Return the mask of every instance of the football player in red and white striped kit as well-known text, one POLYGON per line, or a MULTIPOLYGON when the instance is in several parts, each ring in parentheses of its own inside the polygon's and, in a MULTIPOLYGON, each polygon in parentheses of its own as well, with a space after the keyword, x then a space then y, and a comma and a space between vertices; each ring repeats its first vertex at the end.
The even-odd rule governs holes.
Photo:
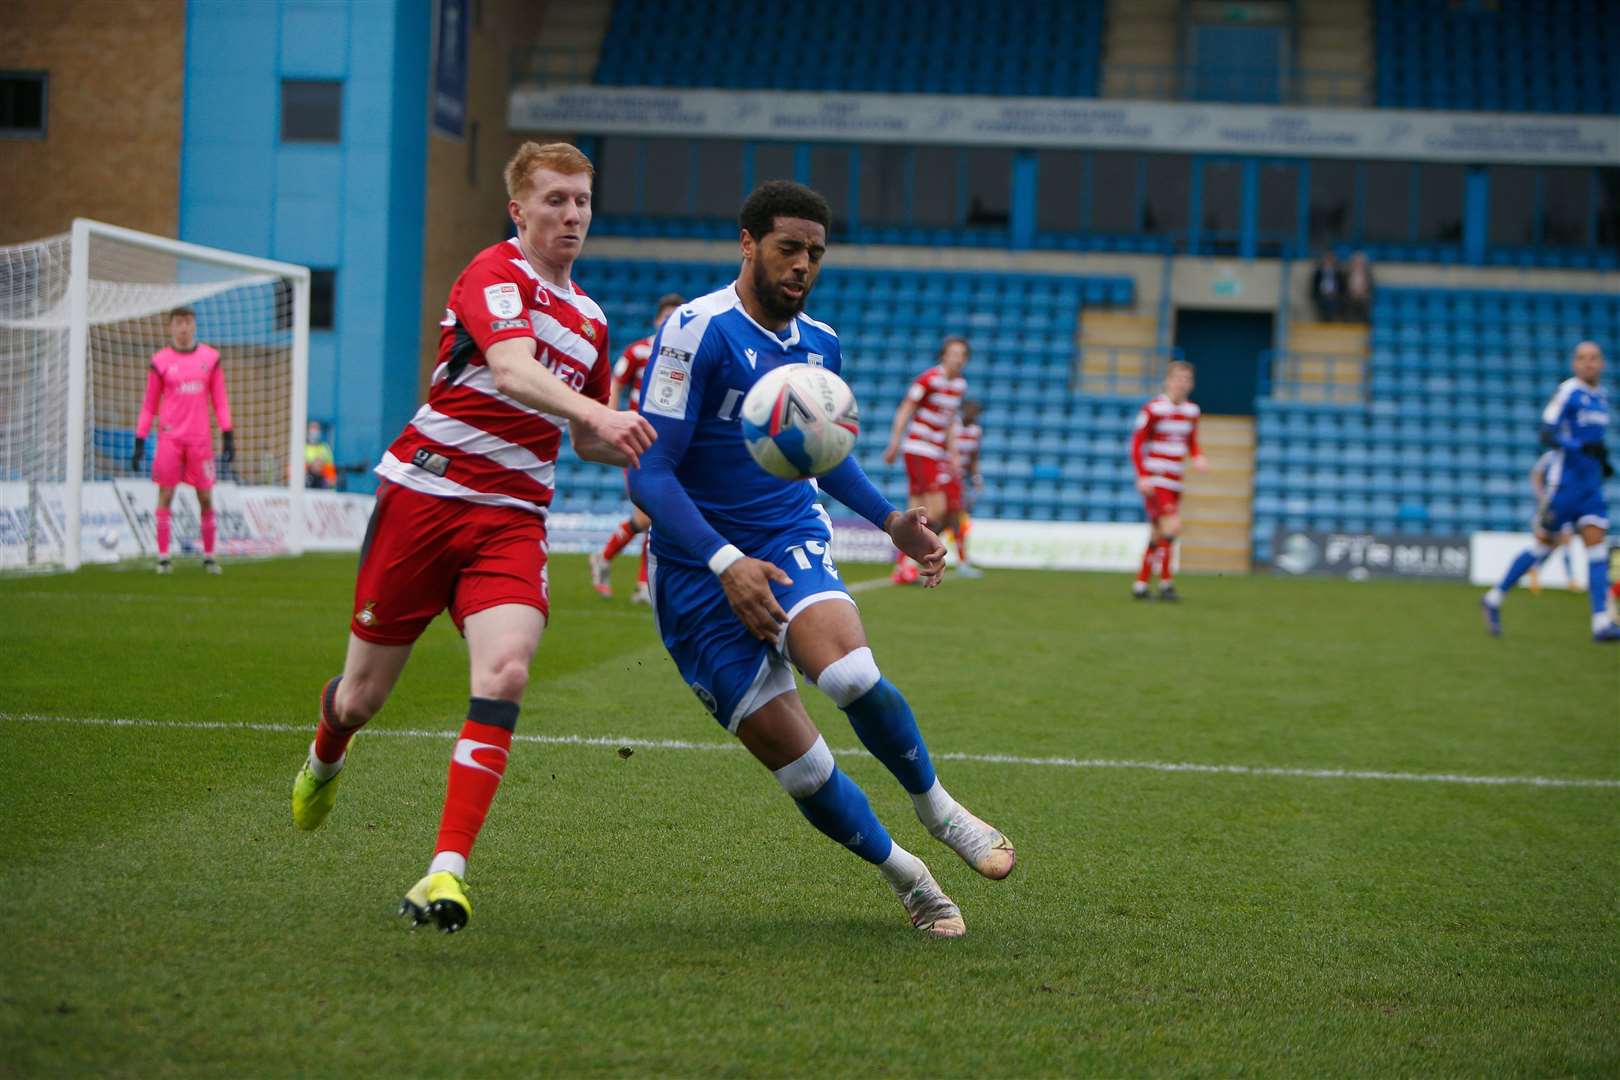
POLYGON ((1136 599, 1148 599, 1154 568, 1158 570, 1160 585, 1159 598, 1170 602, 1179 599, 1173 584, 1173 550, 1180 531, 1179 501, 1184 487, 1184 469, 1188 459, 1200 473, 1208 466, 1196 440, 1200 408, 1188 400, 1194 385, 1194 365, 1184 361, 1172 361, 1168 368, 1164 392, 1142 405, 1129 449, 1151 529, 1150 537, 1133 590, 1136 599))
MULTIPOLYGON (((686 301, 680 294, 669 293, 659 298, 653 325, 653 333, 628 345, 614 365, 609 400, 609 407, 619 409, 621 397, 628 394, 628 410, 638 411, 642 379, 657 331, 667 317, 686 301)), ((593 588, 604 598, 612 597, 611 560, 639 534, 645 536, 651 521, 640 508, 632 505, 630 516, 618 526, 601 551, 592 553, 589 562, 593 588)), ((632 603, 649 604, 647 542, 643 539, 637 588, 632 597, 632 603)))
POLYGON ((982 439, 982 427, 978 421, 983 408, 975 399, 963 399, 955 429, 955 458, 949 481, 945 486, 946 508, 942 540, 955 545, 958 558, 955 571, 959 576, 970 578, 982 577, 982 572, 970 562, 968 554, 968 535, 971 529, 970 511, 974 493, 983 486, 980 468, 980 446, 982 439))
POLYGON ((572 282, 572 269, 590 226, 593 167, 573 145, 525 142, 504 172, 517 236, 478 253, 452 286, 441 330, 440 353, 427 400, 375 468, 383 480, 363 546, 343 673, 325 684, 314 742, 293 786, 294 824, 305 830, 319 828, 332 808, 349 741, 386 702, 418 637, 445 607, 467 641, 471 700, 454 750, 436 846, 427 874, 408 891, 399 913, 452 933, 466 924, 471 912, 465 881, 468 856, 503 775, 531 662, 548 617, 546 521, 563 427, 583 459, 621 467, 636 464, 656 435, 641 415, 608 409, 607 325, 600 308, 572 282))
MULTIPOLYGON (((963 337, 951 336, 943 340, 934 365, 916 377, 895 413, 889 442, 882 459, 891 465, 903 451, 907 471, 909 495, 923 505, 930 525, 941 525, 945 519, 947 504, 946 489, 956 464, 955 420, 967 386, 963 373, 969 357, 969 344, 963 337)), ((907 585, 918 580, 917 567, 902 553, 898 553, 894 581, 907 585)))

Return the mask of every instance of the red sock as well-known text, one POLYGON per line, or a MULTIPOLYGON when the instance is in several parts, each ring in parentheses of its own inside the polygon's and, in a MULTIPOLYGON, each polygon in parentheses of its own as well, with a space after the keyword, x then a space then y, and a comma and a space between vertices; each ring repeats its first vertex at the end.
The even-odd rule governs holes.
POLYGON ((956 539, 956 550, 959 561, 964 564, 968 563, 967 545, 968 527, 965 521, 957 528, 956 539))
POLYGON ((155 518, 156 524, 156 535, 159 557, 168 557, 171 540, 172 528, 172 511, 161 507, 156 510, 155 518))
POLYGON ((1147 584, 1151 580, 1158 549, 1158 540, 1150 539, 1144 553, 1139 573, 1136 580, 1140 583, 1147 584))
POLYGON ((625 519, 618 527, 606 543, 601 553, 603 559, 611 560, 627 545, 636 534, 631 520, 625 519))
POLYGON ((320 761, 333 765, 342 759, 351 740, 362 725, 346 728, 337 725, 335 710, 335 696, 341 676, 334 676, 326 685, 322 693, 320 710, 321 714, 314 741, 314 754, 320 761))
POLYGON ((638 576, 638 585, 645 587, 648 583, 648 550, 650 546, 650 541, 644 541, 642 548, 638 576))
POLYGON ((1166 540, 1161 542, 1159 573, 1161 587, 1171 584, 1173 577, 1173 571, 1172 567, 1174 540, 1166 540))
POLYGON ((435 853, 452 852, 468 857, 505 771, 519 707, 515 702, 476 697, 471 699, 468 716, 454 750, 449 770, 448 785, 435 853))
POLYGON ((201 513, 200 518, 200 528, 201 538, 205 555, 210 556, 214 555, 217 531, 216 526, 216 519, 214 511, 210 509, 201 513))

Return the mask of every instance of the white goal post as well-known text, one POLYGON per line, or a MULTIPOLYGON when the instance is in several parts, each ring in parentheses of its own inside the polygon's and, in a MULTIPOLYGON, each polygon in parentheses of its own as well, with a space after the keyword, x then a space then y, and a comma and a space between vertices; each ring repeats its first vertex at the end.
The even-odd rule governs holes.
POLYGON ((76 568, 85 562, 151 555, 151 484, 143 478, 162 436, 154 425, 139 474, 129 464, 151 356, 167 344, 167 313, 180 306, 196 311, 199 341, 218 350, 234 421, 236 462, 219 468, 220 494, 255 493, 252 524, 222 530, 222 553, 302 553, 304 454, 308 386, 310 271, 305 267, 197 245, 86 219, 74 220, 70 233, 0 249, 0 568, 76 568))

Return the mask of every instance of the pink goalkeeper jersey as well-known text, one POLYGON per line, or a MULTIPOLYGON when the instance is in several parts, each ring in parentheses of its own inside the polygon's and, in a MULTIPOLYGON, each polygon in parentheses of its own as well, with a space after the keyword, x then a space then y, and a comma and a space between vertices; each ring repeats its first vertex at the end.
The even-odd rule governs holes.
POLYGON ((152 358, 136 433, 141 438, 148 436, 155 414, 161 435, 194 444, 212 444, 209 405, 211 400, 221 431, 230 431, 233 427, 219 353, 209 346, 198 344, 189 352, 181 352, 169 347, 159 350, 152 358))

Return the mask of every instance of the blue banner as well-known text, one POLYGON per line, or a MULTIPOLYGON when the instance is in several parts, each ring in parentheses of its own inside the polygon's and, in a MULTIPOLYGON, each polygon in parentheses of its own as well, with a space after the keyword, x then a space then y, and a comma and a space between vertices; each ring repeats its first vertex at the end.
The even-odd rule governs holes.
POLYGON ((432 129, 449 136, 461 138, 465 131, 468 75, 468 0, 439 0, 436 41, 432 129))

